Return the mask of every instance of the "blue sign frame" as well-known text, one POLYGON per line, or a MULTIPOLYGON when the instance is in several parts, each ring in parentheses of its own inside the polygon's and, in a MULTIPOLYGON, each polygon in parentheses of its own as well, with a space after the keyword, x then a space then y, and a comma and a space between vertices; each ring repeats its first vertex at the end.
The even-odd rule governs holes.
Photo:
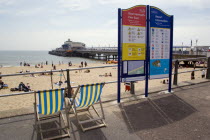
MULTIPOLYGON (((169 84, 168 91, 171 92, 171 88, 172 70, 172 63, 173 39, 173 16, 171 15, 166 14, 165 12, 160 9, 156 7, 147 5, 146 8, 146 59, 144 65, 144 74, 130 75, 127 73, 123 73, 123 69, 124 65, 122 62, 122 52, 121 48, 122 46, 121 42, 122 36, 121 37, 122 25, 122 11, 119 7, 118 12, 118 94, 117 99, 118 103, 120 103, 120 99, 121 85, 122 78, 130 78, 134 77, 145 76, 145 97, 148 97, 148 81, 151 75, 159 75, 163 74, 163 69, 159 68, 161 67, 158 63, 157 65, 159 69, 159 72, 153 73, 150 72, 151 67, 151 63, 153 63, 157 60, 151 61, 150 54, 150 49, 151 45, 150 43, 151 37, 151 33, 150 31, 151 27, 156 28, 170 29, 170 38, 169 47, 170 51, 168 52, 169 54, 168 59, 164 60, 163 58, 161 59, 162 63, 166 62, 168 66, 167 65, 168 69, 165 71, 168 76, 169 80, 169 84)), ((157 78, 166 78, 160 76, 157 78)))

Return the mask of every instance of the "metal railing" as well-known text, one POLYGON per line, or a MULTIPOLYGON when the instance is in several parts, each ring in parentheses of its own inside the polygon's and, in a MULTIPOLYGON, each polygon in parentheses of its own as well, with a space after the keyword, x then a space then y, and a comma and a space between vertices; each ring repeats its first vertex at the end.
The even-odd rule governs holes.
MULTIPOLYGON (((113 67, 117 67, 117 65, 112 65, 108 66, 101 66, 93 67, 77 68, 68 69, 52 70, 47 71, 31 72, 24 73, 8 74, 0 75, 0 77, 16 76, 25 75, 37 74, 44 73, 46 73, 61 72, 68 71, 66 72, 71 71, 81 70, 88 69, 104 68, 113 67)), ((0 95, 0 97, 6 97, 11 96, 22 95, 35 93, 37 91, 31 91, 29 92, 24 92, 18 93, 8 94, 0 95)), ((175 61, 182 61, 187 60, 185 61, 194 60, 207 59, 207 57, 200 57, 198 58, 179 59, 172 60, 175 61)), ((173 72, 172 75, 178 74, 187 73, 194 71, 200 71, 209 69, 207 68, 202 68, 200 69, 192 70, 188 71, 178 72, 177 73, 173 72)), ((109 82, 105 82, 105 84, 117 83, 117 81, 107 81, 109 82)), ((72 88, 76 88, 79 86, 72 86, 74 87, 70 87, 72 88)))
POLYGON ((36 74, 45 73, 59 72, 63 72, 68 70, 71 71, 79 70, 88 69, 102 68, 113 67, 117 67, 117 65, 111 65, 109 66, 103 66, 91 67, 79 68, 67 69, 53 70, 46 71, 32 72, 22 73, 10 74, 0 75, 0 77, 17 76, 24 75, 36 74))

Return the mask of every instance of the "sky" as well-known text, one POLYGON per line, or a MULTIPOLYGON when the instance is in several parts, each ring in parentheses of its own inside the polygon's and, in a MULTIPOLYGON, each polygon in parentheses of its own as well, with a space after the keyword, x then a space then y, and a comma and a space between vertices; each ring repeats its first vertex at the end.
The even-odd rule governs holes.
POLYGON ((193 45, 196 45, 196 40, 198 40, 197 45, 203 45, 210 46, 210 36, 209 38, 210 30, 210 0, 176 0, 172 1, 166 0, 0 0, 0 50, 50 50, 59 47, 69 38, 73 41, 85 43, 87 47, 98 46, 102 47, 117 46, 118 23, 118 8, 126 9, 136 5, 148 5, 155 6, 161 9, 169 15, 174 15, 174 45, 190 45, 192 39, 193 45))

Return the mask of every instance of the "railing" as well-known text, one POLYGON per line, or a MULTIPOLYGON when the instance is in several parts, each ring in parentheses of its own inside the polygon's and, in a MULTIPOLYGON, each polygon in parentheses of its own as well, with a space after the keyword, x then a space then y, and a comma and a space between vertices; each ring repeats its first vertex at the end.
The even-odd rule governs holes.
MULTIPOLYGON (((19 76, 22 75, 29 75, 34 74, 47 73, 62 72, 67 71, 65 72, 72 71, 80 70, 89 69, 105 68, 112 67, 117 67, 117 65, 111 65, 109 66, 103 66, 91 67, 79 68, 67 69, 53 70, 47 71, 31 72, 24 73, 8 74, 0 75, 0 77, 19 76)), ((0 97, 16 96, 17 95, 31 94, 37 91, 29 91, 31 92, 26 92, 18 93, 8 94, 0 95, 0 97)), ((179 73, 177 68, 177 70, 174 70, 178 72, 176 72, 173 72, 172 75, 178 76, 178 74, 187 73, 194 71, 200 71, 209 69, 207 68, 202 68, 200 69, 193 70, 180 72, 179 73)), ((200 57, 198 58, 194 58, 184 59, 180 59, 172 60, 175 62, 180 61, 184 61, 195 60, 208 59, 205 57, 200 57)), ((107 84, 117 83, 117 81, 107 81, 109 82, 104 82, 107 84)), ((77 88, 77 86, 72 86, 74 87, 70 87, 73 88, 77 88)), ((176 67, 174 68, 176 69, 176 67)))

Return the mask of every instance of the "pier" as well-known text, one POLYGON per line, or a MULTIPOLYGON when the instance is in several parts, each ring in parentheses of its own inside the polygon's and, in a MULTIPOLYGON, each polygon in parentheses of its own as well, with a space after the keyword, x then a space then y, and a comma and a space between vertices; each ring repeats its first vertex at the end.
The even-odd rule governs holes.
MULTIPOLYGON (((107 61, 112 60, 117 60, 118 56, 118 47, 87 47, 87 48, 75 50, 71 52, 66 52, 58 51, 54 52, 50 51, 49 53, 54 55, 63 56, 77 57, 81 57, 93 59, 98 59, 107 61)), ((177 52, 175 49, 173 52, 173 59, 182 59, 195 58, 206 57, 206 55, 188 52, 189 53, 177 53, 177 52)), ((198 59, 196 60, 191 60, 183 61, 185 65, 189 64, 193 64, 198 61, 198 59)))

